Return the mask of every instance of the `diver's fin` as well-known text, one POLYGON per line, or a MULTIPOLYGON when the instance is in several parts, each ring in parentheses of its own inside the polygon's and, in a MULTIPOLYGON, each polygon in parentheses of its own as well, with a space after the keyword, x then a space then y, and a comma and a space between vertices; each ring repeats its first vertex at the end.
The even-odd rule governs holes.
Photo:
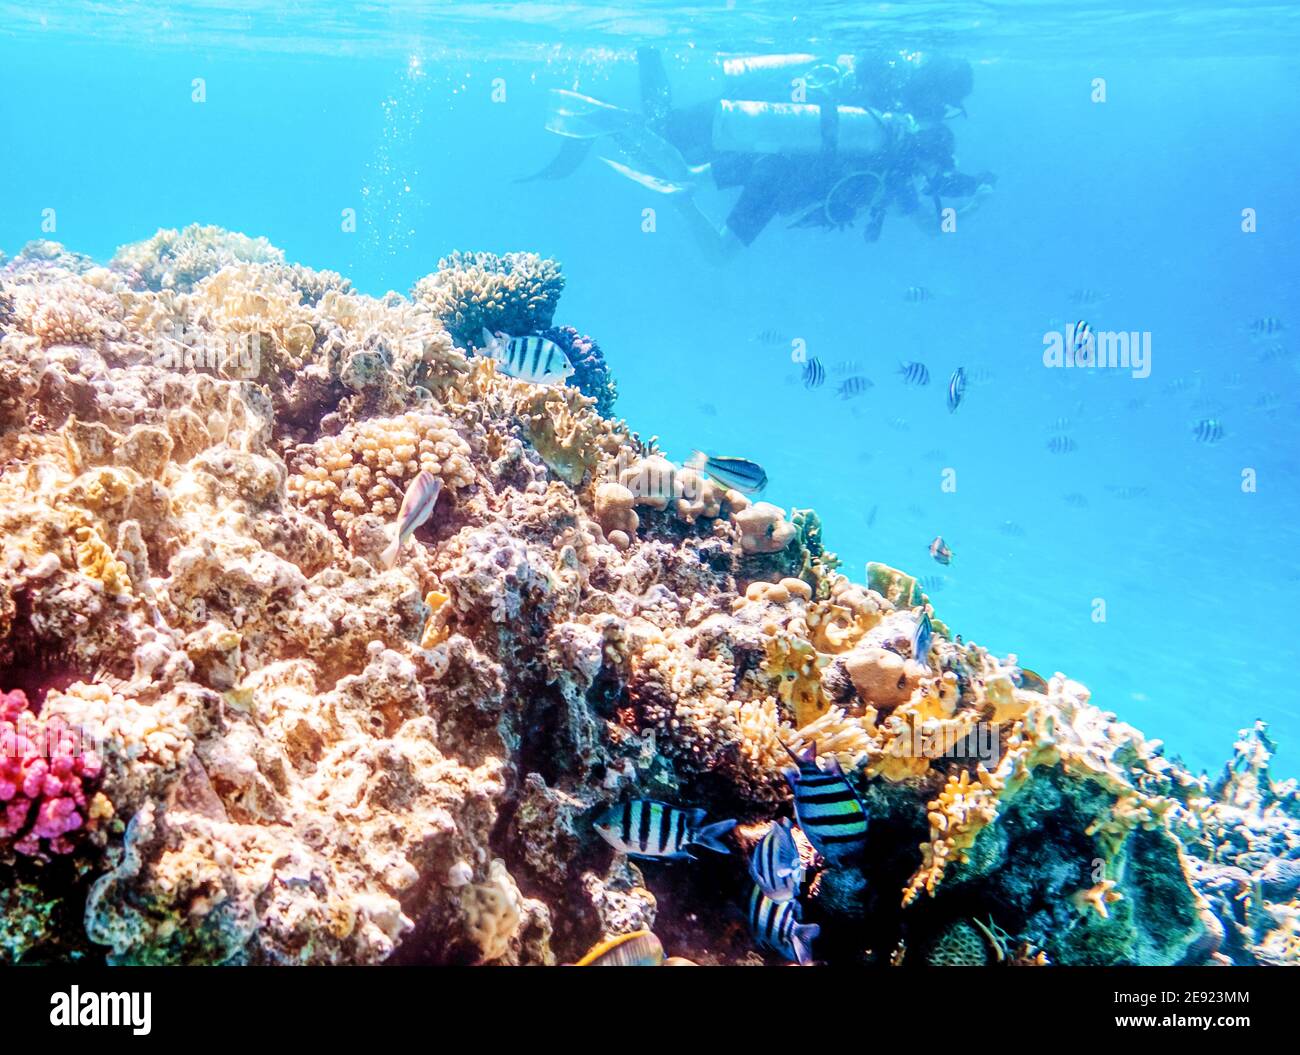
POLYGON ((655 193, 667 195, 685 193, 692 189, 691 184, 677 183, 634 170, 626 165, 606 157, 601 157, 601 160, 622 175, 636 183, 655 193))
POLYGON ((550 108, 545 126, 547 130, 563 137, 577 139, 593 139, 617 133, 626 129, 637 119, 629 111, 582 94, 564 89, 551 89, 549 93, 550 108))
POLYGON ((660 51, 654 48, 643 47, 636 50, 637 57, 642 111, 647 120, 654 126, 661 128, 671 112, 671 92, 660 51))
POLYGON ((571 175, 589 155, 594 140, 569 138, 565 140, 555 158, 544 168, 530 175, 518 178, 514 182, 521 183, 539 180, 557 180, 571 175))

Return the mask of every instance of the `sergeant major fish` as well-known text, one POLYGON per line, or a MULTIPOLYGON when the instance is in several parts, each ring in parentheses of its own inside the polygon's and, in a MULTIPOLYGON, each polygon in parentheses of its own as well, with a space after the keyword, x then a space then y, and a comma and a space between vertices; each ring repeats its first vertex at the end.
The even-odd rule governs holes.
POLYGON ((928 369, 922 362, 903 362, 898 369, 905 383, 920 386, 925 386, 929 384, 930 377, 928 369))
POLYGON ((401 550, 419 527, 429 519, 439 496, 442 485, 441 478, 423 470, 407 488, 399 511, 392 541, 381 555, 381 561, 386 569, 395 565, 401 550))
POLYGON ((1197 441, 1208 444, 1214 444, 1223 439, 1226 433, 1224 427, 1221 422, 1214 418, 1207 418, 1197 422, 1193 427, 1193 433, 1197 441))
POLYGON ((750 857, 749 868, 750 876, 767 897, 776 902, 785 902, 795 897, 801 887, 804 875, 804 867, 796 844, 791 831, 791 823, 788 818, 782 818, 771 825, 766 833, 754 848, 750 857))
POLYGON ((947 403, 950 413, 955 411, 962 402, 966 386, 966 377, 964 368, 960 367, 953 373, 948 387, 947 398, 947 403))
POLYGON ((833 754, 828 756, 825 771, 816 762, 815 742, 798 755, 786 748, 797 767, 785 769, 784 774, 794 794, 795 811, 799 826, 817 851, 832 864, 839 863, 865 846, 868 824, 868 814, 833 754))
POLYGON ((801 924, 799 903, 793 900, 778 902, 766 896, 761 888, 755 884, 750 898, 748 915, 751 929, 759 944, 805 966, 812 963, 811 943, 819 935, 820 929, 817 924, 801 924))
POLYGON ((841 399, 847 400, 862 394, 873 387, 873 383, 867 378, 860 376, 850 376, 841 383, 838 389, 838 394, 841 399))
POLYGON ((536 384, 562 384, 576 371, 562 349, 552 341, 538 336, 510 337, 502 333, 494 334, 483 328, 484 354, 497 361, 499 370, 508 376, 536 384))
POLYGON ((688 811, 652 800, 633 800, 611 806, 598 816, 594 826, 601 836, 616 849, 632 856, 675 860, 693 858, 687 847, 702 846, 724 854, 730 851, 720 839, 735 827, 736 820, 726 820, 703 826, 705 811, 701 809, 688 811))
POLYGON ((819 387, 826 380, 826 371, 818 358, 814 357, 807 361, 802 372, 802 379, 804 387, 808 389, 819 387))
POLYGON ((765 470, 753 461, 736 457, 713 456, 697 450, 686 463, 687 467, 704 473, 726 488, 730 488, 745 494, 757 494, 765 488, 768 482, 765 470))

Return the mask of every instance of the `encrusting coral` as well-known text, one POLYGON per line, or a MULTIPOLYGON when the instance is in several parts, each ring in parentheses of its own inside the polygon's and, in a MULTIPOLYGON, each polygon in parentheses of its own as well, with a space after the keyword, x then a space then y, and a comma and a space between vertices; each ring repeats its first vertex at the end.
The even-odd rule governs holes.
POLYGON ((807 745, 841 763, 871 815, 865 854, 832 867, 812 857, 804 918, 820 925, 816 958, 833 963, 1293 963, 1300 954, 1300 806, 1295 785, 1271 780, 1265 731, 1248 731, 1220 781, 1192 775, 1061 674, 1033 683, 1015 663, 950 635, 910 574, 873 563, 864 585, 840 575, 815 514, 751 500, 671 461, 607 416, 613 383, 593 367, 597 390, 529 385, 471 352, 479 331, 547 332, 562 285, 558 267, 531 254, 451 256, 407 298, 361 296, 337 276, 288 264, 269 243, 197 225, 123 249, 106 269, 48 242, 0 267, 0 685, 0 736, 11 749, 0 772, 0 958, 19 963, 93 956, 115 963, 571 963, 602 937, 653 927, 665 947, 698 963, 761 962, 741 923, 747 878, 741 853, 690 868, 629 864, 594 835, 593 814, 624 797, 654 798, 741 820, 742 834, 790 809, 782 769, 807 745), (423 471, 443 483, 435 507, 390 569, 382 559, 406 488, 423 471), (913 647, 922 613, 936 631, 924 655, 913 647))

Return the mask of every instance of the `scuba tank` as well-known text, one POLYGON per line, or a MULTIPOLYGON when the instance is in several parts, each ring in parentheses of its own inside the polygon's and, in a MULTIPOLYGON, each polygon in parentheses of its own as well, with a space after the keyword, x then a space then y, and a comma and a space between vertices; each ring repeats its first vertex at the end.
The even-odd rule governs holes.
POLYGON ((817 154, 829 149, 847 155, 876 155, 887 149, 893 140, 896 118, 859 107, 836 106, 833 120, 827 121, 820 105, 808 103, 789 103, 722 99, 716 106, 712 125, 712 145, 715 151, 766 154, 817 154))
POLYGON ((839 56, 833 63, 809 53, 789 53, 730 57, 721 61, 721 83, 718 93, 725 97, 740 98, 790 98, 796 78, 801 79, 808 92, 837 92, 843 79, 852 73, 853 56, 839 56))

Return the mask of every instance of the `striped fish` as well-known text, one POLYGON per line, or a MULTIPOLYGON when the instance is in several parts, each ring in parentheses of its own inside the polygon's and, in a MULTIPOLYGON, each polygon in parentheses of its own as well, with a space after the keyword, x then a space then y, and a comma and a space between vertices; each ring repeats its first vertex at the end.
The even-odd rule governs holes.
POLYGON ((947 403, 950 413, 955 411, 961 403, 966 389, 966 377, 964 368, 960 367, 952 375, 948 388, 947 403))
POLYGON ((652 800, 634 800, 609 807, 596 818, 595 828, 607 842, 621 852, 638 857, 672 859, 691 859, 690 846, 701 846, 722 853, 730 852, 720 838, 735 828, 736 820, 729 820, 703 825, 705 810, 687 811, 652 800))
POLYGON ((920 286, 910 286, 904 292, 904 300, 908 303, 914 304, 927 302, 933 299, 933 294, 931 290, 926 287, 920 286))
POLYGON ((808 360, 804 367, 802 374, 803 385, 807 389, 812 389, 820 386, 826 381, 826 371, 818 358, 814 357, 808 360))
POLYGON ((574 966, 658 966, 663 964, 665 958, 662 942, 649 930, 641 930, 611 938, 592 947, 574 966))
POLYGON ((407 488, 399 511, 393 539, 380 558, 385 568, 391 568, 395 565, 402 548, 410 539, 415 531, 431 516, 442 487, 441 478, 422 470, 407 488))
POLYGON ((1071 293, 1069 298, 1072 303, 1078 306, 1088 306, 1100 303, 1107 298, 1107 294, 1090 288, 1083 288, 1075 290, 1071 293))
POLYGON ((862 394, 875 385, 869 379, 861 376, 852 376, 843 381, 838 388, 838 394, 840 398, 846 400, 862 394))
POLYGON ((1050 452, 1054 454, 1066 454, 1071 453, 1077 449, 1077 445, 1073 439, 1068 436, 1062 435, 1057 435, 1050 438, 1047 443, 1047 447, 1050 452))
POLYGON ((755 884, 750 898, 748 915, 752 933, 760 946, 773 950, 786 958, 805 966, 812 963, 811 943, 818 936, 820 928, 815 924, 800 923, 800 909, 797 901, 792 900, 777 902, 766 896, 761 888, 755 884))
POLYGON ((482 333, 484 344, 484 353, 498 362, 498 368, 508 376, 536 384, 563 384, 574 372, 574 367, 563 350, 553 342, 538 336, 511 337, 500 333, 494 335, 485 329, 482 333))
POLYGON ((766 472, 761 466, 747 459, 732 457, 712 456, 696 450, 686 463, 687 467, 704 473, 726 488, 731 488, 746 494, 757 494, 765 488, 768 481, 766 472))
POLYGON ((1221 422, 1214 418, 1206 418, 1197 422, 1193 427, 1193 433, 1198 442, 1213 444, 1217 443, 1225 437, 1225 430, 1221 422))
POLYGON ((933 637, 933 628, 929 614, 923 607, 921 614, 917 622, 912 641, 914 660, 924 666, 929 667, 929 653, 933 637))
POLYGON ((749 864, 750 876, 766 896, 776 902, 789 901, 797 895, 804 879, 804 867, 796 844, 791 831, 792 825, 788 818, 782 818, 772 824, 765 835, 753 849, 749 864))
POLYGON ((1252 336, 1257 337, 1273 336, 1286 330, 1283 321, 1275 317, 1262 317, 1254 320, 1248 325, 1248 329, 1252 336))
POLYGON ((930 378, 928 368, 921 362, 905 362, 900 365, 899 372, 905 383, 920 386, 928 385, 930 378))
POLYGON ((1086 321, 1080 320, 1074 324, 1072 329, 1071 348, 1076 363, 1080 362, 1087 363, 1091 361, 1091 354, 1093 346, 1093 337, 1091 327, 1086 321))
POLYGON ((818 767, 815 742, 797 756, 786 748, 798 768, 786 768, 784 774, 793 791, 795 811, 799 826, 812 844, 828 862, 836 865, 865 846, 869 816, 834 755, 829 756, 825 770, 818 767))

